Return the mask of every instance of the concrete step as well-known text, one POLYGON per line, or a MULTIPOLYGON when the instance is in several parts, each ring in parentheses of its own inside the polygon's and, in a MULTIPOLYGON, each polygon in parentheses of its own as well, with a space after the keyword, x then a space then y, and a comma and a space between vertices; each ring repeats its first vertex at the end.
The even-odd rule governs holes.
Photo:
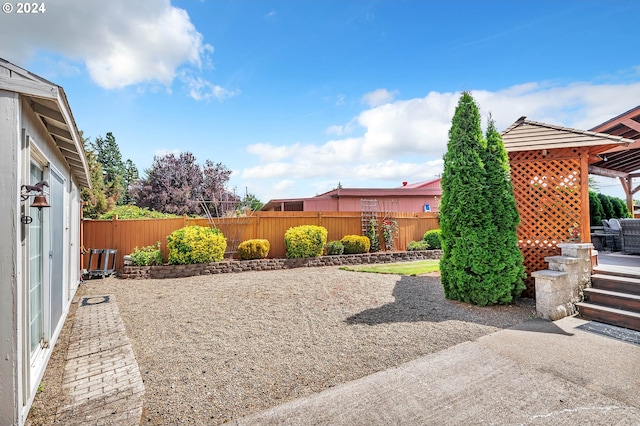
POLYGON ((581 317, 585 319, 592 320, 640 331, 640 313, 598 305, 586 302, 581 302, 576 304, 581 317))
POLYGON ((590 303, 633 312, 640 313, 640 295, 616 292, 597 288, 585 288, 584 291, 585 299, 590 303))
POLYGON ((640 278, 636 278, 597 273, 591 276, 591 284, 593 288, 612 291, 621 293, 625 293, 637 295, 640 295, 640 278))

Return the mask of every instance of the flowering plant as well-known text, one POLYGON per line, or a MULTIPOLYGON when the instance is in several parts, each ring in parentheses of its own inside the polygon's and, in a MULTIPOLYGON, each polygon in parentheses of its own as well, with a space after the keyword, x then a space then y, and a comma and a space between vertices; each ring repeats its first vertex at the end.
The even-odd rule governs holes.
POLYGON ((578 241, 580 238, 580 227, 578 223, 577 222, 573 222, 572 226, 568 228, 569 236, 569 240, 572 241, 578 241))
POLYGON ((382 233, 385 244, 386 250, 394 251, 394 240, 397 235, 398 231, 398 225, 396 219, 384 219, 381 223, 382 233))

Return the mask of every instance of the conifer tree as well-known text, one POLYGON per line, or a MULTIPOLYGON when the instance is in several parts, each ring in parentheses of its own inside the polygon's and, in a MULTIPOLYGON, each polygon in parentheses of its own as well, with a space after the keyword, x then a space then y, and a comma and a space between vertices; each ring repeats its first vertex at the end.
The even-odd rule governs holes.
POLYGON ((457 105, 450 130, 447 151, 444 157, 444 170, 441 182, 443 192, 440 211, 440 227, 442 231, 442 242, 443 254, 440 265, 441 278, 446 298, 481 304, 484 300, 476 295, 474 289, 482 288, 485 275, 488 271, 488 265, 486 261, 490 230, 486 226, 490 221, 490 211, 488 201, 484 195, 485 171, 480 153, 485 149, 485 142, 482 134, 479 110, 472 96, 464 91, 457 105))
POLYGON ((468 92, 463 92, 452 120, 447 151, 444 158, 444 171, 441 182, 443 193, 440 214, 440 227, 442 231, 443 255, 441 261, 442 281, 446 297, 483 306, 490 304, 500 304, 509 303, 525 289, 523 282, 524 275, 523 258, 518 248, 516 230, 519 220, 519 216, 511 183, 508 157, 494 123, 490 120, 485 141, 482 134, 479 110, 473 98, 468 92))
POLYGON ((489 269, 481 291, 477 294, 482 302, 486 299, 487 304, 497 304, 510 303, 512 299, 520 296, 525 287, 523 280, 526 276, 523 264, 523 256, 518 246, 517 228, 520 218, 513 190, 508 155, 504 147, 500 133, 496 130, 494 121, 489 117, 486 135, 486 148, 482 157, 486 173, 485 196, 489 202, 490 212, 490 222, 486 225, 493 230, 489 233, 487 260, 489 269))

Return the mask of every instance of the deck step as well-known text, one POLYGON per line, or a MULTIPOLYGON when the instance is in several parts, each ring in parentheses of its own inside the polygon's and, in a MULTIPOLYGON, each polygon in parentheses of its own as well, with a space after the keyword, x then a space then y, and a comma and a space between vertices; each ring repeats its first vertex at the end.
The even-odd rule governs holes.
POLYGON ((623 293, 595 288, 584 288, 585 299, 590 303, 633 312, 640 313, 640 295, 636 295, 627 293, 623 293))
POLYGON ((593 288, 595 288, 617 292, 623 293, 627 293, 636 295, 640 295, 640 278, 636 278, 603 274, 598 273, 591 276, 591 284, 593 288))
POLYGON ((637 269, 622 267, 624 266, 613 266, 604 264, 606 265, 598 265, 593 268, 593 273, 601 275, 612 275, 622 277, 626 277, 640 279, 640 272, 637 271, 637 269))
POLYGON ((589 320, 593 320, 605 323, 640 331, 640 313, 633 312, 594 304, 586 302, 581 302, 576 304, 581 317, 589 320))

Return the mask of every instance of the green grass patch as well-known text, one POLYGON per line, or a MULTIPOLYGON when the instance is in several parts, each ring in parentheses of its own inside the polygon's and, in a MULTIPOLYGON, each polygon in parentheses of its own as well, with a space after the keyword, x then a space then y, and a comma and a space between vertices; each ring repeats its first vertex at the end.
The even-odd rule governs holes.
POLYGON ((413 276, 439 271, 439 260, 424 260, 420 261, 398 263, 375 265, 370 265, 354 267, 340 267, 341 270, 360 272, 380 273, 385 274, 393 274, 413 276))

